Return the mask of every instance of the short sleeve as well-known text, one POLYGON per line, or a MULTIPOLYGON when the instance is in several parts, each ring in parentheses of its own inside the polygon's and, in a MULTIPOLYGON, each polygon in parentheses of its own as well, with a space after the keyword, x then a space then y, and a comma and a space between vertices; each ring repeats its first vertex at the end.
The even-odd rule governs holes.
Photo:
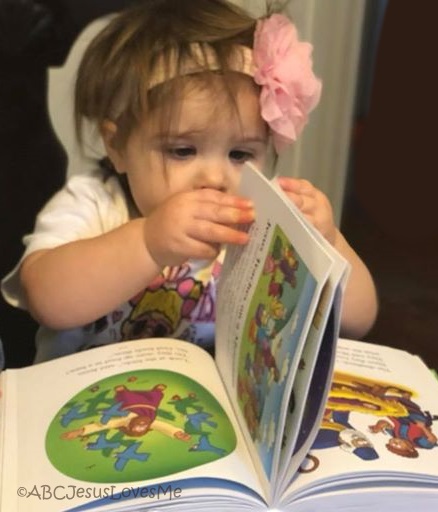
POLYGON ((129 214, 125 196, 118 181, 115 177, 104 180, 100 171, 92 174, 72 176, 63 188, 54 195, 44 207, 37 216, 33 233, 26 235, 23 239, 25 250, 20 260, 16 266, 2 281, 2 293, 6 301, 13 306, 24 308, 26 307, 19 281, 19 270, 21 263, 26 256, 38 250, 53 248, 74 241, 101 235, 114 229, 125 223, 129 220, 129 214))

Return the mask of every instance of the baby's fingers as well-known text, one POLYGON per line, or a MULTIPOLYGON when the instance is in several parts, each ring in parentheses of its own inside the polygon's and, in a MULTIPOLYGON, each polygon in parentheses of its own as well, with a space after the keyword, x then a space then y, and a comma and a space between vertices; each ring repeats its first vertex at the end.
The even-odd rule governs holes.
POLYGON ((303 179, 292 178, 281 176, 283 177, 278 177, 278 183, 284 192, 288 193, 299 194, 314 194, 315 187, 307 180, 303 179))
POLYGON ((249 239, 248 233, 224 224, 213 223, 208 221, 198 221, 191 229, 188 234, 191 237, 199 241, 206 242, 210 244, 224 244, 245 245, 249 239))
POLYGON ((240 208, 232 206, 225 206, 214 203, 202 203, 196 213, 195 217, 200 220, 206 220, 214 223, 228 225, 241 224, 245 224, 253 222, 255 218, 255 212, 254 208, 240 208))
POLYGON ((249 209, 253 208, 253 203, 250 199, 240 196, 230 194, 211 189, 205 188, 207 189, 201 189, 196 192, 198 200, 209 204, 214 204, 225 207, 226 206, 242 209, 249 209))

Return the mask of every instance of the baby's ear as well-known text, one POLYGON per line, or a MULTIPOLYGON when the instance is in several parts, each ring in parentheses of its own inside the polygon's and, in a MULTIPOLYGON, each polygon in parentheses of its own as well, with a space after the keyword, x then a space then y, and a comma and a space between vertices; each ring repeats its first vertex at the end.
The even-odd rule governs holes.
POLYGON ((123 150, 119 146, 117 142, 117 126, 114 122, 109 120, 105 120, 101 125, 100 131, 105 148, 106 152, 114 167, 117 172, 121 174, 125 173, 123 162, 124 162, 123 154, 123 150))

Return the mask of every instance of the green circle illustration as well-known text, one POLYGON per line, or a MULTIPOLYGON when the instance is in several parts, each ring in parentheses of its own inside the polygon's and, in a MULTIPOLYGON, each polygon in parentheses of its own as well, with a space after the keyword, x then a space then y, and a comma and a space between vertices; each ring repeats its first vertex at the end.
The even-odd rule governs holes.
POLYGON ((46 449, 49 460, 63 474, 84 481, 100 483, 119 483, 151 479, 176 473, 216 460, 229 454, 236 448, 236 436, 230 421, 218 401, 201 385, 182 374, 165 370, 138 370, 115 375, 96 382, 81 391, 60 409, 50 424, 46 438, 46 449))

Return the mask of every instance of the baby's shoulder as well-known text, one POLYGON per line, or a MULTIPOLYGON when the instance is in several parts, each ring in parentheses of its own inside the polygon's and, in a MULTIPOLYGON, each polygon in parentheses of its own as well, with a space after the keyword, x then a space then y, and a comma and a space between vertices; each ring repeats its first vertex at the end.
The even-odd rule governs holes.
POLYGON ((129 210, 125 195, 116 176, 106 177, 103 172, 98 169, 87 173, 75 174, 68 177, 64 186, 52 198, 38 215, 39 219, 44 219, 50 216, 76 218, 82 221, 88 219, 90 223, 100 225, 105 232, 129 221, 129 210))
POLYGON ((83 173, 74 174, 68 177, 63 187, 54 197, 55 202, 64 201, 76 203, 80 203, 95 204, 101 206, 106 205, 111 208, 121 208, 125 209, 127 201, 126 196, 117 176, 108 176, 99 169, 83 173))

